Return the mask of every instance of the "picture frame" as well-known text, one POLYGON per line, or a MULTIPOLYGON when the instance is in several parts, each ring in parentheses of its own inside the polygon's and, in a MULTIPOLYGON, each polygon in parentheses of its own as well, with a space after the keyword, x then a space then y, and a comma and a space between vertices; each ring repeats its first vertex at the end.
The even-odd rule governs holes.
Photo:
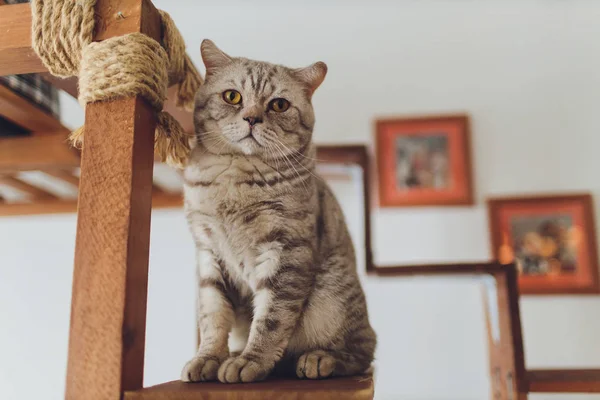
POLYGON ((454 115, 426 116, 386 119, 378 119, 375 123, 375 135, 379 191, 379 206, 384 207, 425 206, 471 206, 474 202, 472 179, 469 118, 463 114, 454 115))
POLYGON ((487 199, 493 258, 502 264, 515 263, 519 271, 519 286, 521 294, 595 294, 600 293, 596 231, 592 195, 586 193, 580 194, 545 195, 496 198, 487 199))

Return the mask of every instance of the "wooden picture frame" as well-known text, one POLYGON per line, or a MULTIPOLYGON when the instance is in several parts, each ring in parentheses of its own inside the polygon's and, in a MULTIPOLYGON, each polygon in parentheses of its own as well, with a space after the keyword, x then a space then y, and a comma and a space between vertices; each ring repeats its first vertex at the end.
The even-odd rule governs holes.
POLYGON ((379 203, 381 207, 414 206, 471 206, 474 200, 472 183, 469 118, 465 115, 427 116, 406 118, 380 119, 375 122, 375 136, 379 185, 379 203))
POLYGON ((493 257, 503 264, 516 262, 519 272, 519 286, 522 294, 593 294, 600 293, 596 232, 592 196, 588 194, 565 194, 498 198, 488 199, 488 207, 493 257))

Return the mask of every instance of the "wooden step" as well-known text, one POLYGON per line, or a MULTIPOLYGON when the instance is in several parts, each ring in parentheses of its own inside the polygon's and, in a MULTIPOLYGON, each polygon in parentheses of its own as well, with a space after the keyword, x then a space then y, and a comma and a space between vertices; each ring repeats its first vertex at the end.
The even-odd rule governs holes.
POLYGON ((242 384, 224 384, 215 382, 207 383, 184 383, 180 381, 169 382, 137 391, 125 392, 124 400, 343 400, 372 400, 374 393, 373 380, 371 376, 358 376, 354 377, 337 378, 322 380, 299 380, 295 379, 277 380, 269 380, 262 382, 242 384))

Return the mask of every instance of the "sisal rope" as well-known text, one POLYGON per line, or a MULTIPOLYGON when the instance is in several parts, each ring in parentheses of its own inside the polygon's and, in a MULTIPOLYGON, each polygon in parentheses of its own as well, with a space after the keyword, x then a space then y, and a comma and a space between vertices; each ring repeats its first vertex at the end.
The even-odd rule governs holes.
MULTIPOLYGON (((170 16, 165 11, 160 11, 162 30, 161 44, 141 33, 133 33, 112 38, 99 42, 92 42, 95 24, 94 17, 95 0, 32 0, 32 46, 50 73, 59 77, 79 76, 79 102, 83 105, 93 102, 140 95, 157 111, 157 126, 155 136, 155 150, 162 160, 174 166, 182 167, 189 154, 190 149, 187 136, 178 121, 162 110, 169 86, 177 83, 177 106, 192 109, 195 94, 202 82, 200 75, 186 54, 184 41, 170 16)), ((72 143, 82 147, 85 128, 81 127, 70 135, 72 143)))

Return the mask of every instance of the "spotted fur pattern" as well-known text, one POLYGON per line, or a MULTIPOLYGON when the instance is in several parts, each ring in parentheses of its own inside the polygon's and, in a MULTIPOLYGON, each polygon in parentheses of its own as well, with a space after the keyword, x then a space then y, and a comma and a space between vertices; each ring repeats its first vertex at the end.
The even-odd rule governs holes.
POLYGON ((201 49, 207 72, 206 81, 197 95, 195 112, 196 142, 189 162, 184 172, 185 209, 196 247, 198 290, 198 317, 201 341, 197 354, 183 369, 182 381, 250 382, 263 379, 273 371, 294 373, 300 378, 314 379, 363 373, 371 366, 377 337, 369 324, 364 293, 357 277, 354 248, 340 207, 329 187, 315 173, 315 150, 311 140, 314 121, 311 96, 325 77, 326 67, 321 62, 302 69, 293 69, 267 63, 229 57, 209 41, 204 41, 201 49), (276 97, 289 100, 289 108, 283 112, 274 112, 268 105, 276 97), (222 94, 229 90, 237 90, 243 98, 239 104, 228 104, 222 94))

